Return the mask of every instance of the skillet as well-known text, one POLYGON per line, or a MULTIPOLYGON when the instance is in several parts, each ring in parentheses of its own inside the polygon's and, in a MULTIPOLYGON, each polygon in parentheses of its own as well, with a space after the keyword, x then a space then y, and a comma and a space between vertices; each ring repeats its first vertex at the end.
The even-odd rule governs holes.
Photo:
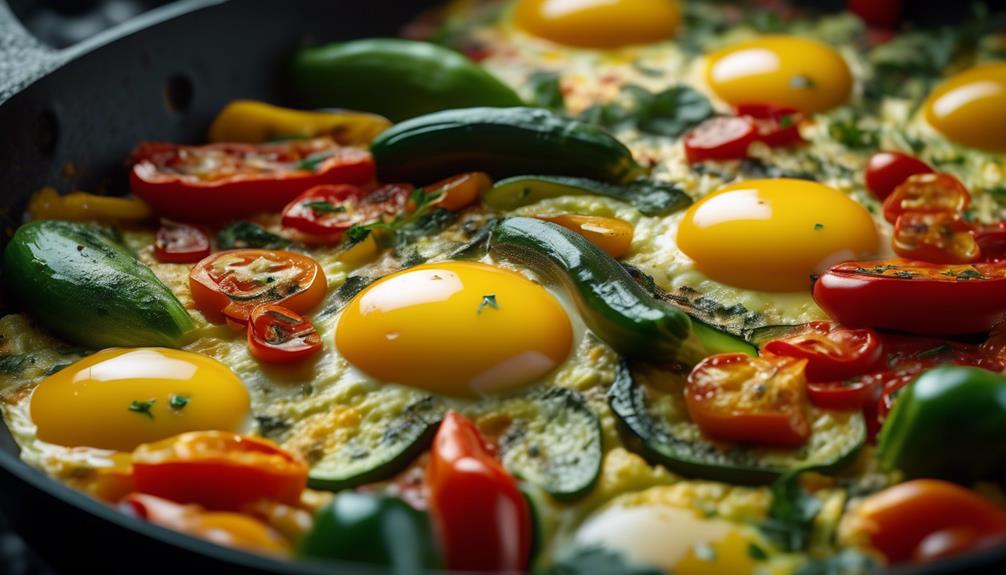
MULTIPOLYGON (((54 185, 63 192, 75 187, 93 192, 125 193, 125 158, 136 143, 147 139, 199 143, 212 117, 228 100, 250 98, 282 104, 294 103, 285 87, 285 66, 293 50, 305 43, 394 34, 421 10, 440 3, 436 0, 183 0, 148 13, 117 28, 60 52, 40 46, 18 25, 5 4, 0 4, 0 223, 8 234, 17 224, 28 195, 44 185, 54 185)), ((213 574, 363 575, 380 572, 360 565, 295 563, 270 559, 213 545, 127 516, 32 469, 19 459, 17 446, 6 427, 0 423, 0 510, 36 551, 62 573, 178 573, 186 569, 213 574)), ((890 575, 1006 573, 1006 547, 925 566, 889 570, 890 575)), ((935 14, 920 1, 912 9, 923 16, 935 14)), ((0 313, 7 312, 0 300, 0 313)))

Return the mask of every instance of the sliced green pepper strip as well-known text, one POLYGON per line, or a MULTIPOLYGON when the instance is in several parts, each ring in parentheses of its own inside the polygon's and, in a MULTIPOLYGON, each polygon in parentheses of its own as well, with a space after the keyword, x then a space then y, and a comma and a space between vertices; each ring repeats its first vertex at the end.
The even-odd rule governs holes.
POLYGON ((691 198, 682 190, 674 184, 644 179, 625 184, 611 184, 591 179, 561 176, 527 175, 509 178, 499 181, 484 195, 483 200, 485 204, 500 210, 513 210, 545 199, 563 196, 592 195, 608 197, 628 203, 645 215, 652 216, 662 216, 684 209, 692 203, 691 198))
POLYGON ((389 573, 396 575, 417 575, 442 565, 429 516, 413 508, 398 498, 376 493, 343 492, 337 495, 332 502, 318 511, 313 528, 301 541, 297 552, 300 556, 371 564, 387 567, 389 573))
POLYGON ((926 372, 902 391, 883 426, 879 439, 878 459, 885 467, 900 470, 910 477, 945 478, 963 481, 1002 480, 1006 473, 1006 377, 975 367, 943 366, 926 372))
POLYGON ((508 107, 524 105, 521 98, 510 88, 458 52, 434 44, 398 39, 365 39, 300 50, 294 59, 291 72, 294 87, 307 106, 318 108, 345 108, 381 114, 395 122, 441 110, 481 106, 508 107))
POLYGON ((559 282, 567 288, 589 328, 616 351, 625 356, 661 362, 675 362, 690 366, 715 353, 738 352, 753 354, 755 349, 744 340, 692 320, 683 310, 656 298, 637 283, 619 263, 580 235, 557 225, 532 218, 516 217, 503 220, 496 226, 491 241, 490 253, 497 257, 518 261, 535 271, 559 282))

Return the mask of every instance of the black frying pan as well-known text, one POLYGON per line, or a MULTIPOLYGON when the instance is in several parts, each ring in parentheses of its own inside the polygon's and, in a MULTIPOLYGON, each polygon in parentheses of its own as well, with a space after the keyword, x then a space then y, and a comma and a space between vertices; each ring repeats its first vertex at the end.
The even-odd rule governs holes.
MULTIPOLYGON (((113 193, 125 191, 124 160, 137 142, 150 139, 199 143, 212 117, 231 99, 252 98, 283 104, 292 101, 285 88, 285 66, 293 50, 304 43, 361 37, 394 35, 405 22, 438 0, 185 0, 152 12, 76 46, 57 52, 40 47, 14 20, 6 6, 0 1, 0 218, 6 218, 5 228, 15 227, 28 196, 44 185, 113 193)), ((0 424, 0 510, 38 553, 63 573, 227 573, 305 575, 327 574, 360 575, 380 572, 360 565, 295 563, 273 560, 216 546, 127 516, 49 478, 20 461, 17 446, 4 425, 0 424)), ((890 571, 894 574, 1006 573, 1005 548, 928 566, 890 571)))

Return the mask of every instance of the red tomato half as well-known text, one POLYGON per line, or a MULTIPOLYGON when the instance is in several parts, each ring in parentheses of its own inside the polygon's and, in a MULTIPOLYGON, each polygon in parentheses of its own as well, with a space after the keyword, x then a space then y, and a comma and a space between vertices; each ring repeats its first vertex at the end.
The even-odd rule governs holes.
POLYGON ((961 335, 986 332, 1006 318, 1006 264, 941 265, 903 260, 885 260, 864 262, 849 262, 833 266, 815 282, 813 293, 815 301, 836 321, 848 327, 886 329, 921 335, 961 335))
POLYGON ((132 154, 131 188, 134 195, 149 203, 159 215, 184 221, 220 221, 254 213, 279 210, 305 190, 317 185, 345 183, 364 185, 375 178, 375 165, 369 151, 341 147, 328 137, 275 144, 215 144, 200 146, 190 146, 153 142, 141 144, 132 154))
POLYGON ((689 163, 698 163, 709 160, 725 160, 742 159, 746 157, 749 146, 755 141, 758 134, 754 121, 745 117, 724 117, 709 118, 686 135, 683 141, 685 152, 689 163))
POLYGON ((344 185, 333 186, 329 185, 311 188, 287 205, 283 210, 282 225, 311 235, 338 240, 346 230, 354 226, 392 219, 405 211, 413 188, 407 184, 396 184, 384 186, 368 193, 359 187, 344 185))
POLYGON ((858 15, 867 25, 875 27, 894 28, 898 26, 901 21, 903 0, 848 0, 848 10, 858 15))
POLYGON ((322 341, 314 325, 307 319, 287 308, 279 305, 266 304, 253 308, 247 327, 247 339, 250 352, 258 360, 269 363, 290 363, 300 361, 309 357, 321 350, 322 341))
POLYGON ((166 263, 191 263, 196 262, 210 255, 211 251, 210 241, 206 233, 198 227, 163 219, 157 233, 154 248, 154 256, 158 261, 166 263))
POLYGON ((816 383, 837 381, 865 373, 876 367, 882 357, 882 347, 880 338, 872 329, 846 329, 831 323, 818 321, 806 324, 801 332, 785 338, 771 341, 762 346, 762 350, 770 354, 803 359, 807 360, 805 372, 808 381, 816 383))
POLYGON ((962 213, 970 204, 970 195, 964 185, 956 178, 948 174, 919 174, 908 177, 884 200, 883 211, 885 219, 893 225, 902 214, 908 212, 939 213, 962 213))
POLYGON ((211 322, 218 323, 229 321, 242 326, 246 324, 253 308, 263 304, 280 303, 297 313, 308 313, 321 302, 327 291, 327 281, 321 267, 310 257, 296 253, 279 250, 238 249, 220 252, 202 260, 190 271, 189 286, 195 305, 211 322))
POLYGON ((799 124, 803 119, 803 115, 795 109, 769 104, 746 103, 737 105, 737 116, 752 118, 757 129, 757 141, 760 141, 773 148, 786 147, 804 142, 799 130, 799 124))
POLYGON ((932 263, 961 264, 979 261, 980 249, 971 226, 956 213, 939 213, 907 212, 898 217, 895 227, 892 244, 895 252, 902 257, 932 263))
POLYGON ((878 200, 883 201, 900 185, 911 176, 919 174, 933 173, 932 168, 917 158, 900 152, 891 151, 889 152, 878 152, 869 159, 865 173, 865 180, 867 187, 878 200))
POLYGON ((156 442, 140 445, 133 451, 133 468, 135 487, 138 492, 162 497, 181 503, 195 503, 211 509, 240 510, 243 506, 264 499, 297 505, 307 482, 307 465, 302 460, 265 439, 218 431, 200 431, 187 433, 156 442))
POLYGON ((472 422, 456 412, 448 411, 434 439, 426 475, 430 512, 440 534, 446 566, 449 570, 503 572, 525 572, 530 558, 532 528, 530 510, 513 477, 509 475, 488 449, 483 438, 472 422))
POLYGON ((686 405, 691 418, 706 434, 722 440, 787 445, 799 445, 806 441, 811 431, 807 413, 804 368, 807 360, 778 356, 753 357, 743 354, 723 354, 710 357, 697 365, 690 374, 685 392, 686 405))

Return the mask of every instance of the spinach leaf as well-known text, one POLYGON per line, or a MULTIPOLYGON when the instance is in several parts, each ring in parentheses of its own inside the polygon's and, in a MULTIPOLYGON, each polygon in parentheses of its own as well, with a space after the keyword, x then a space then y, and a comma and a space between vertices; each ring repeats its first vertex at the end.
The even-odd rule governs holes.
POLYGON ((764 534, 778 546, 787 551, 803 551, 809 542, 810 535, 814 520, 822 508, 822 502, 802 488, 799 479, 801 470, 782 475, 771 487, 772 500, 767 519, 759 526, 764 534))
POLYGON ((603 104, 596 104, 585 110, 579 119, 611 128, 633 128, 649 134, 676 138, 713 115, 714 111, 708 98, 688 86, 674 86, 658 93, 653 93, 638 85, 629 84, 622 87, 619 97, 614 101, 603 104))
POLYGON ((250 248, 267 249, 286 249, 294 246, 293 242, 266 230, 257 224, 246 221, 239 221, 220 231, 217 236, 217 243, 220 249, 250 248))

